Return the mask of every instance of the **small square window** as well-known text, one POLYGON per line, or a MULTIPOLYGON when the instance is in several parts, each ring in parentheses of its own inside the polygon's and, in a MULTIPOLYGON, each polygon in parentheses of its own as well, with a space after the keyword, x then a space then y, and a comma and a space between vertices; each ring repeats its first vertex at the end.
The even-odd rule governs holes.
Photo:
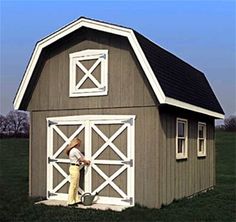
POLYGON ((94 50, 89 49, 70 54, 70 69, 69 76, 70 74, 69 88, 70 92, 69 93, 70 97, 90 96, 94 96, 107 95, 108 91, 108 50, 98 50, 94 49, 94 50))
POLYGON ((197 151, 198 157, 202 157, 206 156, 206 124, 204 123, 200 123, 199 121, 198 126, 198 136, 197 147, 197 151))
POLYGON ((186 119, 183 119, 177 118, 176 125, 176 159, 186 159, 187 157, 188 150, 187 149, 187 141, 188 127, 188 123, 186 119))

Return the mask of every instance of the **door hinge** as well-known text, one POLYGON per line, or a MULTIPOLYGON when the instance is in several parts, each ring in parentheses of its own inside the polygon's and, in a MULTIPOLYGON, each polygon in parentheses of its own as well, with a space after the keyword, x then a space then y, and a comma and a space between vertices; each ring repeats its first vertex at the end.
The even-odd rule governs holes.
POLYGON ((48 197, 53 196, 57 196, 57 194, 55 193, 51 193, 53 192, 48 191, 48 197))
POLYGON ((56 125, 57 123, 50 120, 48 122, 49 127, 52 125, 56 125))
POLYGON ((132 204, 133 206, 133 197, 129 197, 131 198, 123 199, 122 200, 122 201, 127 202, 129 202, 131 206, 132 204))
POLYGON ((106 54, 104 54, 99 57, 102 58, 106 59, 106 54))
POLYGON ((120 163, 129 164, 132 168, 133 166, 133 159, 131 159, 127 161, 123 161, 120 163))
POLYGON ((129 123, 132 127, 134 121, 133 118, 128 119, 121 122, 125 123, 129 123))
POLYGON ((58 160, 57 159, 53 159, 49 157, 48 158, 48 163, 53 162, 57 162, 58 160))

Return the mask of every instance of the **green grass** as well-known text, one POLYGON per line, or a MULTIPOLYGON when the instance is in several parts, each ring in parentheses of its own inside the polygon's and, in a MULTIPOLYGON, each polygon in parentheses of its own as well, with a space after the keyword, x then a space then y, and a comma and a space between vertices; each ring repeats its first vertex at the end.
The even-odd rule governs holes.
POLYGON ((33 205, 37 198, 28 198, 28 139, 0 139, 0 221, 71 221, 161 221, 236 221, 236 174, 235 170, 236 134, 234 133, 217 132, 216 136, 217 158, 217 185, 215 189, 206 193, 202 194, 191 199, 184 199, 173 203, 160 209, 149 209, 139 206, 127 209, 123 212, 103 211, 93 210, 73 209, 65 207, 61 207, 40 205, 33 205))

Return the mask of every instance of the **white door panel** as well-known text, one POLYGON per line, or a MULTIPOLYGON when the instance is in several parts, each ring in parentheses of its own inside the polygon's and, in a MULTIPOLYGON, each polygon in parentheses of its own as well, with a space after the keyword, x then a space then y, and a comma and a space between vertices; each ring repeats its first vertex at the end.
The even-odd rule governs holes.
POLYGON ((59 158, 59 156, 70 142, 74 138, 80 133, 84 131, 84 151, 87 158, 91 160, 91 164, 89 167, 85 167, 84 180, 84 190, 79 189, 80 193, 89 192, 95 194, 97 191, 99 194, 94 201, 98 203, 134 206, 134 122, 135 116, 119 115, 95 115, 89 115, 87 116, 53 117, 47 119, 48 124, 47 139, 48 160, 47 169, 47 199, 60 199, 67 200, 67 193, 60 193, 60 188, 70 181, 69 172, 66 172, 58 165, 62 163, 69 164, 69 158, 59 158), (108 136, 99 128, 102 126, 110 126, 116 124, 119 126, 112 135, 108 136), (68 126, 78 126, 74 132, 69 136, 65 135, 58 127, 63 125, 68 126), (114 142, 122 133, 126 133, 126 147, 122 147, 123 151, 114 142), (92 148, 98 144, 92 144, 94 133, 104 142, 93 154, 92 148), (117 159, 101 159, 100 156, 109 149, 119 158, 117 159), (53 136, 55 132, 62 138, 64 142, 60 147, 55 147, 53 143, 53 136), (116 184, 115 180, 123 174, 126 176, 124 183, 127 185, 126 189, 123 189, 116 184), (53 184, 53 169, 58 171, 62 176, 63 178, 59 184, 53 184), (110 187, 116 192, 119 197, 110 195, 100 195, 108 185, 110 187), (101 166, 106 166, 108 168, 112 166, 118 166, 117 170, 110 175, 103 170, 101 166), (104 181, 95 187, 94 186, 95 182, 92 177, 95 172, 104 181))

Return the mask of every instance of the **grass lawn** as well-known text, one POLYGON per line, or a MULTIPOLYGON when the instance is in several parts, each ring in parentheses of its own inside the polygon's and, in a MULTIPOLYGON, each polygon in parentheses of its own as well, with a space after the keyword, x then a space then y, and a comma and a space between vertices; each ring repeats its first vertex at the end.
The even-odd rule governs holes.
POLYGON ((160 209, 149 209, 138 206, 126 210, 122 212, 104 211, 93 210, 73 209, 65 207, 61 207, 40 205, 33 205, 37 198, 28 198, 28 139, 0 139, 0 221, 58 221, 118 221, 236 221, 236 174, 235 170, 236 146, 236 133, 217 132, 216 137, 217 161, 217 185, 215 189, 206 193, 202 194, 191 199, 185 199, 175 202, 168 206, 160 209))

